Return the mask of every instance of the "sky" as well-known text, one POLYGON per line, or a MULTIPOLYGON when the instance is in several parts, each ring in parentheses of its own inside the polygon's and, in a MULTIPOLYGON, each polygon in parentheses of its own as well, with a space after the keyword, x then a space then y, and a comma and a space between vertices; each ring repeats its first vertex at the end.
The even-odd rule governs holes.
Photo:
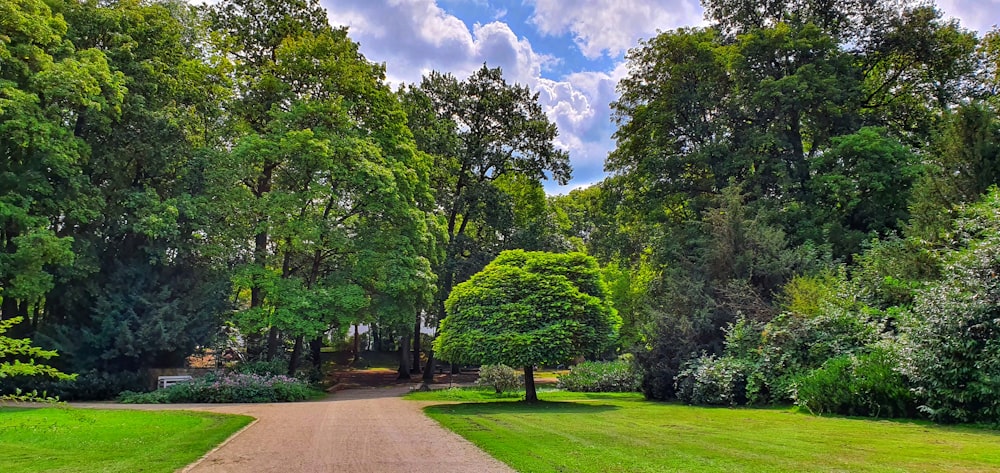
MULTIPOLYGON (((502 68, 506 81, 526 85, 539 94, 539 101, 560 130, 556 145, 569 152, 574 179, 564 187, 552 182, 544 183, 549 194, 565 193, 574 188, 584 187, 604 179, 603 162, 614 146, 610 104, 616 97, 615 86, 626 73, 623 55, 641 39, 650 38, 658 31, 705 24, 698 0, 408 0, 320 0, 327 9, 332 24, 348 26, 350 38, 359 43, 363 54, 371 61, 385 63, 389 80, 394 84, 418 82, 430 70, 451 73, 462 80, 484 64, 502 68)), ((1000 19, 1000 0, 937 0, 946 17, 957 17, 966 28, 985 32, 1000 19)))

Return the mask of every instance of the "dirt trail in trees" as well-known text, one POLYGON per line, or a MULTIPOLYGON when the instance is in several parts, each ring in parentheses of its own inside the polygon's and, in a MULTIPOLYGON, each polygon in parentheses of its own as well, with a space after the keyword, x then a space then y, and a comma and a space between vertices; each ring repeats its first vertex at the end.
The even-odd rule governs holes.
MULTIPOLYGON (((265 404, 130 406, 134 408, 163 409, 180 409, 251 415, 259 420, 183 471, 192 473, 265 472, 366 472, 379 473, 396 472, 421 473, 514 472, 509 467, 494 459, 467 441, 440 426, 420 412, 425 403, 401 400, 400 396, 408 390, 408 385, 386 388, 353 389, 339 392, 321 401, 297 403, 265 404)), ((108 405, 81 405, 81 407, 113 407, 108 405)))

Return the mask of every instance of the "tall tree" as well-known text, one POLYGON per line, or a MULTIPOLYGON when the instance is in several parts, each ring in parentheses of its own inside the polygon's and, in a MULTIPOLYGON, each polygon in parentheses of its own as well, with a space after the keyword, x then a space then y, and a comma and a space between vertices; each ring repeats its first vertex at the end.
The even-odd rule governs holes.
MULTIPOLYGON (((230 108, 233 129, 248 135, 266 133, 270 123, 272 108, 289 106, 298 93, 310 93, 308 83, 297 89, 283 80, 281 68, 284 64, 277 60, 278 53, 288 40, 298 38, 307 33, 314 35, 335 34, 318 0, 272 1, 230 0, 213 5, 208 11, 214 30, 221 32, 219 47, 229 58, 233 65, 232 78, 234 85, 235 99, 230 108)), ((257 160, 253 165, 253 175, 245 176, 243 183, 257 201, 257 212, 254 217, 254 240, 252 263, 258 270, 251 279, 251 308, 262 310, 264 302, 264 282, 258 280, 271 262, 269 216, 263 202, 272 189, 275 169, 280 165, 275 156, 259 154, 248 158, 257 160)), ((269 331, 267 343, 267 358, 273 358, 278 350, 278 327, 272 326, 269 331)), ((340 30, 338 36, 346 36, 346 31, 340 30)))
POLYGON ((92 190, 81 170, 91 153, 81 132, 87 117, 109 121, 120 115, 124 90, 122 74, 112 71, 103 52, 94 48, 76 47, 67 35, 68 26, 63 16, 55 13, 47 3, 33 0, 0 2, 0 28, 4 34, 0 46, 0 157, 0 258, 0 318, 9 318, 37 313, 46 295, 54 286, 54 269, 73 261, 72 240, 65 230, 95 218, 97 209, 92 190))
POLYGON ((199 45, 208 35, 192 6, 182 2, 145 3, 125 1, 106 3, 68 2, 58 8, 69 23, 68 36, 78 48, 100 49, 127 89, 120 106, 120 119, 112 121, 100 113, 85 113, 76 124, 76 132, 87 144, 91 155, 81 170, 92 193, 95 213, 88 221, 64 226, 62 231, 73 238, 77 261, 70 270, 61 271, 57 297, 46 298, 42 332, 66 352, 65 361, 78 370, 118 371, 180 364, 195 346, 209 344, 228 305, 226 295, 227 277, 210 257, 201 237, 210 218, 198 199, 203 187, 203 170, 214 166, 206 149, 214 139, 211 123, 217 122, 219 98, 226 94, 226 83, 199 45))
POLYGON ((331 29, 315 3, 297 5, 276 3, 265 8, 255 2, 233 2, 215 6, 217 24, 224 26, 237 68, 237 103, 245 112, 235 117, 243 128, 225 166, 215 174, 223 201, 234 211, 236 229, 252 229, 252 235, 236 232, 233 241, 253 241, 253 246, 236 255, 246 258, 237 285, 250 290, 249 306, 238 315, 247 332, 269 331, 267 354, 272 358, 278 351, 279 333, 294 341, 288 372, 295 372, 305 342, 359 317, 363 310, 377 310, 383 319, 392 313, 395 327, 407 327, 423 304, 434 280, 430 267, 435 248, 426 213, 431 207, 429 156, 417 151, 400 105, 384 81, 383 67, 367 61, 343 29, 331 29), (284 37, 257 24, 251 14, 270 14, 284 37), (249 211, 240 211, 241 203, 249 203, 249 211))
MULTIPOLYGON (((444 302, 454 285, 466 279, 479 270, 499 252, 496 235, 512 223, 514 217, 509 198, 497 185, 497 181, 511 174, 536 181, 549 177, 564 184, 570 177, 568 155, 554 146, 557 129, 547 118, 538 102, 538 96, 524 86, 507 84, 499 68, 490 69, 485 65, 464 81, 435 72, 425 77, 419 86, 410 86, 401 93, 418 147, 435 157, 433 182, 437 205, 442 211, 447 242, 443 261, 435 268, 438 275, 437 320, 444 318, 444 302)), ((432 369, 424 371, 424 380, 431 380, 432 369)))

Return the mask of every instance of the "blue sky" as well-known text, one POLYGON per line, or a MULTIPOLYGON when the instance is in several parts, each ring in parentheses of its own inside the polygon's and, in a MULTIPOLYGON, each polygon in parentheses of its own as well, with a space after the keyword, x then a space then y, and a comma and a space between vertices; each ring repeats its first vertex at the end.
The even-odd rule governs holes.
MULTIPOLYGON (((622 55, 642 38, 650 38, 658 31, 703 24, 702 9, 696 0, 400 0, 322 0, 333 24, 349 26, 350 36, 361 45, 361 51, 369 60, 385 63, 391 82, 417 82, 429 70, 453 73, 461 79, 485 64, 502 67, 508 81, 524 84, 540 94, 540 102, 561 131, 557 144, 569 152, 574 169, 573 181, 567 186, 545 183, 548 193, 564 193, 573 188, 586 186, 604 178, 603 160, 614 145, 609 103, 615 99, 615 85, 626 72, 622 55)), ((959 18, 965 27, 985 32, 1000 19, 1000 0, 937 0, 945 15, 959 18)))

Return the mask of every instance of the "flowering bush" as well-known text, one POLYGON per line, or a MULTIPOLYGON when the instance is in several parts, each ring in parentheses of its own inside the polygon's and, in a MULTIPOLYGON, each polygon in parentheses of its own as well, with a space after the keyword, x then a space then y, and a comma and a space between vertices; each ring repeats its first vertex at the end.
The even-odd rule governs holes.
POLYGON ((738 358, 726 357, 717 358, 713 355, 704 355, 701 357, 690 361, 676 377, 676 391, 678 399, 688 404, 705 405, 729 405, 733 406, 747 404, 748 400, 747 394, 748 382, 754 367, 750 362, 738 358))
POLYGON ((585 362, 574 366, 569 373, 558 377, 558 387, 569 391, 584 392, 633 392, 639 390, 641 383, 640 375, 633 362, 629 360, 622 359, 608 362, 585 362))
POLYGON ((254 403, 302 401, 312 396, 316 392, 302 381, 282 375, 273 376, 241 373, 229 373, 221 375, 211 375, 185 383, 176 384, 168 388, 147 393, 123 392, 120 396, 120 402, 125 403, 254 403))
POLYGON ((497 394, 518 389, 523 387, 523 375, 519 375, 514 369, 505 365, 500 364, 496 365, 485 365, 480 368, 479 377, 475 383, 480 386, 488 386, 493 388, 497 394))

